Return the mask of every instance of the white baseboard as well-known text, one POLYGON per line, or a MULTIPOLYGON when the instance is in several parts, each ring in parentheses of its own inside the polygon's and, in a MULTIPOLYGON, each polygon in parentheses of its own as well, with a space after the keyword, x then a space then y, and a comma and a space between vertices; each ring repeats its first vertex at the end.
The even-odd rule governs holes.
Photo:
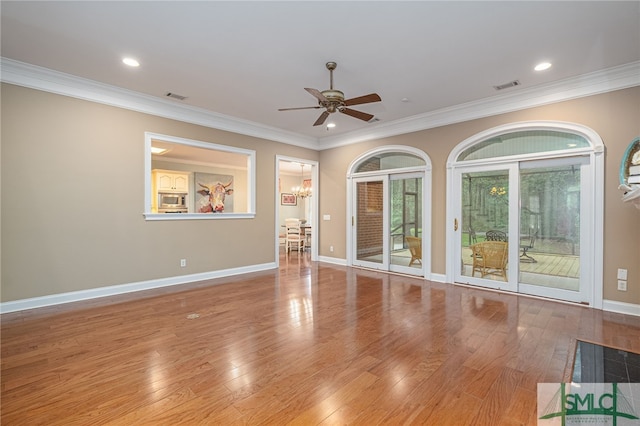
POLYGON ((188 275, 185 275, 131 283, 63 293, 5 302, 0 303, 0 313, 6 313, 49 306, 122 294, 165 287, 190 283, 205 280, 225 277, 248 273, 273 269, 277 268, 275 262, 268 263, 188 275))
POLYGON ((445 274, 441 274, 431 273, 429 280, 432 281, 442 283, 447 283, 446 276, 445 274))
POLYGON ((347 265, 346 260, 347 259, 336 258, 324 256, 319 256, 317 261, 324 262, 338 265, 345 266, 347 265))
POLYGON ((603 305, 602 309, 605 311, 620 313, 630 315, 636 316, 640 316, 640 305, 610 300, 603 300, 603 305))
MULTIPOLYGON (((248 273, 268 270, 277 268, 275 262, 201 273, 138 282, 57 294, 0 303, 0 313, 6 313, 92 299, 146 290, 190 283, 205 280, 225 277, 248 273)), ((606 311, 636 316, 640 316, 640 305, 610 300, 604 300, 602 309, 606 311)), ((319 261, 337 265, 346 266, 346 259, 319 256, 319 261)), ((431 273, 430 280, 435 282, 446 283, 446 275, 431 273)))

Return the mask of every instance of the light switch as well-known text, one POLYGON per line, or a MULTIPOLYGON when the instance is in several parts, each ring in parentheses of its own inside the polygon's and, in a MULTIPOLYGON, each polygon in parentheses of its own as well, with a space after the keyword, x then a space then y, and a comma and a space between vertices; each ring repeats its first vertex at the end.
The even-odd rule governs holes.
POLYGON ((618 269, 617 275, 617 279, 620 280, 627 280, 627 270, 625 269, 618 269))
POLYGON ((323 214, 323 220, 328 221, 332 218, 331 217, 329 214, 325 214, 324 216, 323 214))

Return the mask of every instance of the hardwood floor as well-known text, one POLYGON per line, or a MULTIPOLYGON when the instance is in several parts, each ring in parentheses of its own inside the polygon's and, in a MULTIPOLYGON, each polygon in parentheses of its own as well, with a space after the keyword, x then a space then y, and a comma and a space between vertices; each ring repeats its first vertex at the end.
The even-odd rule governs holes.
POLYGON ((640 353, 640 322, 638 318, 553 302, 313 262, 304 254, 293 253, 281 260, 281 269, 182 286, 2 315, 1 356, 1 425, 87 425, 270 424, 331 425, 335 424, 536 425, 536 383, 568 381, 576 338, 640 353))

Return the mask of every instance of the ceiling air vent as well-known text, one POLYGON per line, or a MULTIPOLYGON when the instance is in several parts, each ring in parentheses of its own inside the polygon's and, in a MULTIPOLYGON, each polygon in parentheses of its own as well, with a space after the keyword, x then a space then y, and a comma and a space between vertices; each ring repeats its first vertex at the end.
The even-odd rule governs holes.
POLYGON ((521 85, 522 84, 518 81, 520 80, 512 80, 514 81, 500 85, 494 86, 495 90, 501 90, 517 86, 521 85))
POLYGON ((166 96, 170 98, 182 101, 186 100, 188 98, 185 96, 183 96, 175 93, 169 92, 165 94, 167 95, 166 96))

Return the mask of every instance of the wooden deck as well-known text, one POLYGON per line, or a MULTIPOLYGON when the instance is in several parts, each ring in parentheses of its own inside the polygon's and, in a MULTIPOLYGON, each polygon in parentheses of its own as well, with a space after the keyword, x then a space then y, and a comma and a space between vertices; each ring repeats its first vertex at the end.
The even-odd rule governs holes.
MULTIPOLYGON (((519 262, 519 267, 521 272, 528 272, 536 274, 549 275, 573 278, 579 278, 579 257, 570 255, 543 254, 543 253, 530 252, 530 254, 538 263, 531 263, 523 261, 519 262)), ((471 265, 471 250, 466 246, 463 250, 463 260, 465 265, 471 265)))

